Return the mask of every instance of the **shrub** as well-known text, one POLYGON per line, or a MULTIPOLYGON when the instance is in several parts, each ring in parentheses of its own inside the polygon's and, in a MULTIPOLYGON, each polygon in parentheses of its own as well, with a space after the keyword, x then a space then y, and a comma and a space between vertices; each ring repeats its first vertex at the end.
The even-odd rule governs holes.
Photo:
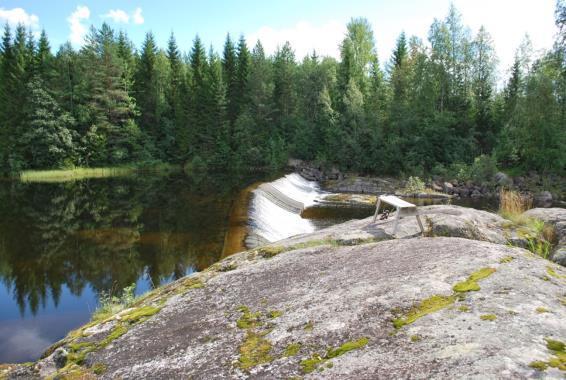
POLYGON ((450 165, 449 169, 449 173, 455 178, 459 181, 464 182, 465 182, 471 179, 472 175, 471 174, 471 167, 463 163, 454 163, 450 165))
POLYGON ((135 292, 136 284, 134 283, 123 289, 119 295, 113 294, 112 291, 108 292, 101 292, 99 298, 99 305, 92 318, 94 320, 102 320, 118 312, 131 306, 136 301, 135 292))
POLYGON ((414 194, 421 193, 425 191, 425 185, 423 181, 418 177, 416 177, 410 176, 405 186, 404 191, 405 193, 410 194, 414 194))
POLYGON ((495 158, 492 156, 485 155, 481 155, 476 157, 470 169, 470 176, 472 180, 478 183, 482 182, 491 181, 498 170, 497 167, 495 158))

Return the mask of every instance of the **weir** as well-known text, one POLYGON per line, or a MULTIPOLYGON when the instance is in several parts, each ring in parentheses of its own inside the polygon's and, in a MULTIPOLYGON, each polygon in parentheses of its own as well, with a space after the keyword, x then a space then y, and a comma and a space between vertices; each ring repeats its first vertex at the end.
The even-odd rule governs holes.
POLYGON ((304 219, 300 215, 303 209, 313 204, 323 193, 316 182, 306 180, 294 172, 275 181, 261 185, 252 192, 249 215, 249 231, 246 246, 250 248, 263 244, 283 239, 298 234, 313 232, 317 228, 310 220, 304 219))

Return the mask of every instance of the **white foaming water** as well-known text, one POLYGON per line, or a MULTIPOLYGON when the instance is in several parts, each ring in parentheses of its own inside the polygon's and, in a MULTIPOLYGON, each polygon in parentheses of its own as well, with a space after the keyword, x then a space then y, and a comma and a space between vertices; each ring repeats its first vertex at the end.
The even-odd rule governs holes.
MULTIPOLYGON (((311 232, 315 231, 316 227, 310 220, 304 219, 298 214, 289 211, 274 203, 264 195, 265 193, 260 189, 256 189, 253 193, 249 211, 250 233, 258 235, 270 242, 280 240, 294 235, 311 232)), ((297 174, 290 174, 275 181, 270 183, 274 187, 285 195, 292 199, 302 203, 307 207, 313 204, 318 197, 322 194, 317 183, 306 180, 297 174)))

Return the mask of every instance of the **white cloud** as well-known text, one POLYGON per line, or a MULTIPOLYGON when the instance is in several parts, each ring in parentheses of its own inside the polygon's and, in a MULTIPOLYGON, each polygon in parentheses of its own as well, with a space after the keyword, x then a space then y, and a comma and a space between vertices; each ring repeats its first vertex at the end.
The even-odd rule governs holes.
POLYGON ((312 53, 315 49, 318 56, 330 56, 339 58, 339 45, 343 39, 346 31, 346 27, 345 23, 334 21, 329 21, 324 24, 315 26, 306 21, 302 21, 289 28, 276 29, 266 26, 261 27, 259 30, 249 36, 248 41, 253 47, 259 38, 267 54, 271 54, 276 51, 277 47, 282 45, 288 40, 295 51, 296 58, 300 60, 306 55, 312 53))
POLYGON ((115 9, 117 10, 111 10, 106 14, 102 17, 109 18, 116 23, 129 23, 130 17, 126 12, 120 9, 115 9))
POLYGON ((25 10, 21 8, 17 8, 9 9, 0 8, 0 20, 1 24, 7 23, 12 26, 17 26, 15 25, 21 24, 29 28, 35 29, 39 27, 39 17, 33 14, 28 14, 25 10))
POLYGON ((86 6, 77 6, 76 10, 67 18, 70 28, 70 33, 69 38, 72 43, 76 45, 80 45, 83 43, 87 30, 87 26, 83 24, 83 20, 88 20, 90 17, 90 9, 86 6))
POLYGON ((144 18, 142 14, 142 9, 138 7, 130 15, 125 11, 121 9, 111 9, 108 13, 101 16, 102 18, 106 18, 110 19, 115 23, 129 24, 131 20, 131 22, 135 24, 140 25, 144 23, 144 18))
POLYGON ((135 24, 140 25, 144 23, 144 18, 142 14, 142 9, 138 7, 139 8, 136 8, 132 15, 132 19, 134 23, 135 24))

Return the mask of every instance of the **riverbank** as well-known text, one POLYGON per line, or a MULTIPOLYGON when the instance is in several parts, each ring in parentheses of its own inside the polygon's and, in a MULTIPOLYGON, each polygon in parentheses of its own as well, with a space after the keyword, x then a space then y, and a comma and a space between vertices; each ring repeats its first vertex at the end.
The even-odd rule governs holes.
POLYGON ((52 170, 32 170, 20 172, 17 176, 22 182, 35 182, 56 183, 61 182, 76 181, 84 179, 97 178, 105 178, 126 176, 141 172, 169 172, 175 170, 181 170, 180 166, 162 163, 145 164, 111 167, 88 168, 82 167, 77 167, 68 169, 52 170))
MULTIPOLYGON (((71 333, 47 352, 44 359, 29 365, 0 368, 5 378, 61 376, 89 378, 203 378, 228 377, 317 378, 409 377, 417 373, 424 378, 487 377, 529 378, 533 377, 562 378, 566 368, 564 362, 566 269, 523 249, 507 245, 510 235, 521 239, 517 228, 501 217, 487 212, 453 206, 429 206, 421 209, 427 213, 425 237, 421 238, 415 218, 402 218, 395 240, 392 234, 393 220, 371 224, 371 218, 353 221, 231 256, 203 271, 152 291, 121 312, 93 322, 71 333)), ((550 209, 558 223, 566 222, 562 209, 550 209)), ((538 216, 545 216, 549 209, 537 209, 538 216)))
POLYGON ((501 188, 510 188, 532 197, 535 205, 539 207, 547 207, 558 204, 564 206, 566 197, 566 178, 554 176, 542 176, 536 173, 513 177, 502 172, 497 172, 493 175, 480 181, 474 181, 470 179, 446 178, 438 176, 433 176, 423 181, 424 189, 414 194, 406 194, 407 179, 382 176, 361 176, 355 173, 344 173, 335 168, 327 169, 308 162, 293 159, 289 161, 288 167, 308 180, 317 181, 323 190, 334 193, 369 194, 369 195, 394 194, 408 196, 414 198, 447 197, 481 199, 493 199, 498 197, 501 188))

